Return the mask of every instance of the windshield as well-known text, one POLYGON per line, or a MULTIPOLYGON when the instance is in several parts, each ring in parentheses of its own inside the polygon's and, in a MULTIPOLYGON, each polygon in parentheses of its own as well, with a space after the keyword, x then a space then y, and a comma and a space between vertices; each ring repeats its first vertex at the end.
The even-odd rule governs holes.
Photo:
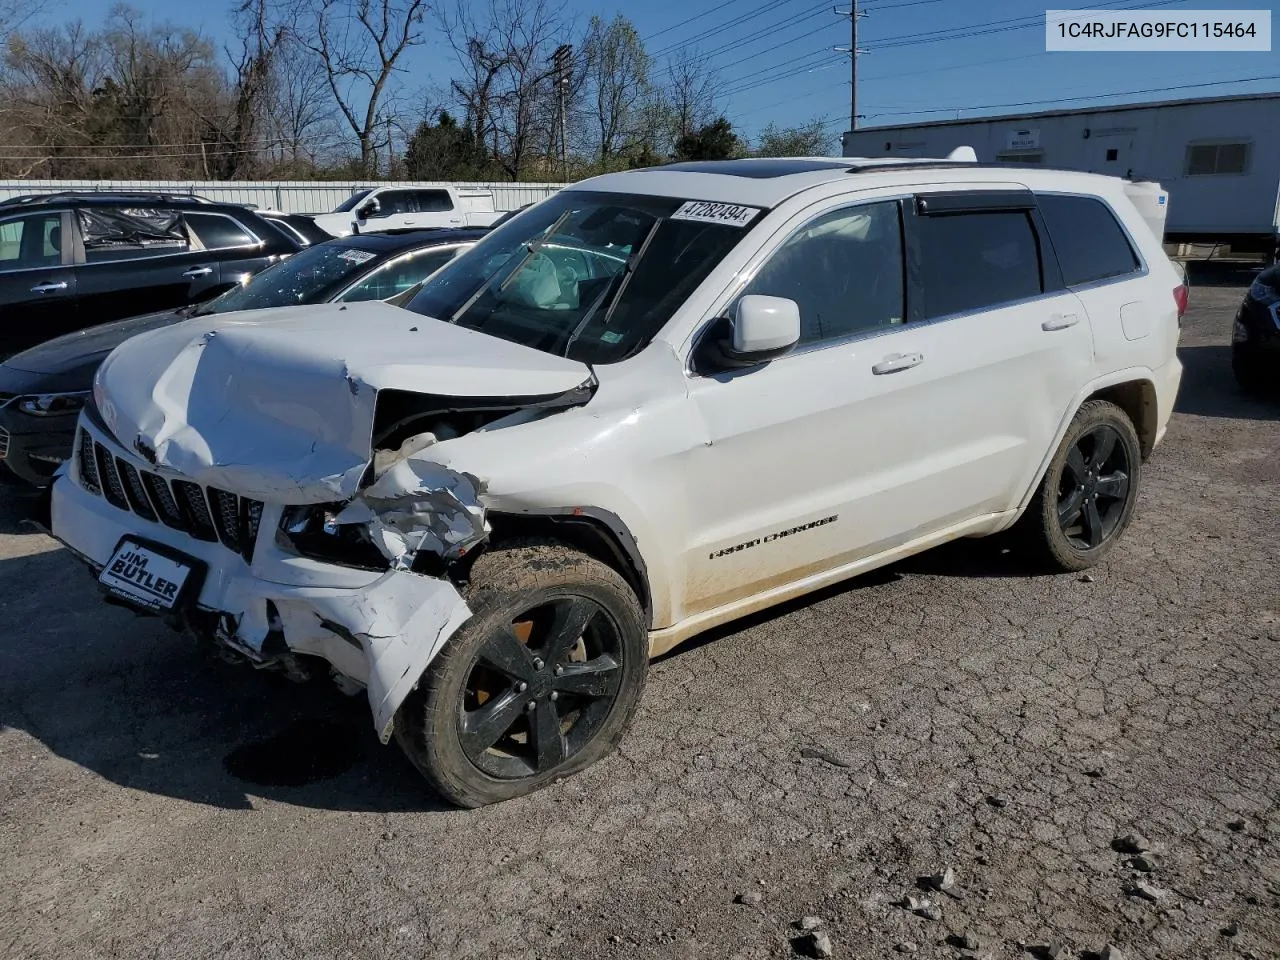
POLYGON ((639 195, 567 190, 554 195, 486 236, 475 248, 434 275, 408 304, 408 309, 547 352, 594 364, 620 361, 642 349, 717 264, 761 217, 759 208, 639 195))
POLYGON ((377 257, 375 253, 350 246, 338 241, 331 241, 307 248, 267 268, 203 306, 196 315, 325 302, 341 289, 368 271, 377 257))
POLYGON ((335 208, 334 212, 348 212, 352 210, 372 192, 369 188, 365 190, 359 191, 335 208))

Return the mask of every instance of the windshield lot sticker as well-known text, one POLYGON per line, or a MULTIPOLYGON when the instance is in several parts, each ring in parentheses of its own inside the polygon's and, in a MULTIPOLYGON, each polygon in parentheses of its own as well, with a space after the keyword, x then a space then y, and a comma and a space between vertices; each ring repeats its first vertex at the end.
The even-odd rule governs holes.
POLYGON ((726 224, 739 227, 746 227, 760 211, 759 208, 733 204, 698 201, 691 201, 685 203, 671 215, 670 220, 683 220, 701 222, 726 224))
POLYGON ((356 264, 363 264, 373 259, 375 255, 371 252, 354 249, 345 249, 338 255, 343 259, 356 264))

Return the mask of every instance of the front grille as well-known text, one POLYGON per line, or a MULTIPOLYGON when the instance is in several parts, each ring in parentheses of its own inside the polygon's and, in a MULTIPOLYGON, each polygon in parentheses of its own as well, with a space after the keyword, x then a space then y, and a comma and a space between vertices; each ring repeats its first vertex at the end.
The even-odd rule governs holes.
POLYGON ((206 488, 187 480, 168 480, 156 473, 140 469, 113 454, 82 428, 77 438, 75 455, 81 486, 91 494, 103 496, 115 507, 129 511, 151 522, 160 522, 200 540, 211 542, 219 541, 250 562, 264 506, 262 502, 214 488, 206 488))
POLYGON ((6 430, 0 427, 0 459, 5 459, 8 455, 10 443, 10 433, 6 430))

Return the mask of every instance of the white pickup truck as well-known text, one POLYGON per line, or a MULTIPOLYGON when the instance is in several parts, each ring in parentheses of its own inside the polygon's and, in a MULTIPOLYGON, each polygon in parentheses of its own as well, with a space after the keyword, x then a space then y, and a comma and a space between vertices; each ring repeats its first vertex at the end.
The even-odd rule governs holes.
POLYGON ((494 209, 494 199, 491 191, 443 186, 423 187, 407 185, 364 189, 354 194, 330 213, 311 215, 317 225, 337 238, 359 232, 374 232, 392 229, 489 226, 502 215, 494 209))

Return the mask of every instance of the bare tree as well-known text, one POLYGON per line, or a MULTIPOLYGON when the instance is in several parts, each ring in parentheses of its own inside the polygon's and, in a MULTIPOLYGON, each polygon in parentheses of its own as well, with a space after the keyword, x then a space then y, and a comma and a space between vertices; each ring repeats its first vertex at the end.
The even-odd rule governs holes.
POLYGON ((667 63, 664 90, 662 96, 665 111, 668 117, 669 135, 673 144, 715 120, 719 114, 718 103, 721 98, 722 84, 716 71, 693 50, 682 48, 672 54, 667 63))
POLYGON ((329 157, 341 134, 339 114, 331 96, 326 73, 321 62, 291 36, 278 50, 273 65, 270 93, 266 110, 273 148, 271 152, 277 163, 295 168, 312 167, 329 157))
POLYGON ((211 171, 221 178, 232 179, 254 171, 264 146, 259 139, 265 119, 278 52, 288 37, 288 26, 277 19, 267 0, 239 0, 232 19, 237 32, 238 49, 225 51, 232 68, 234 101, 219 138, 220 151, 211 171))
POLYGON ((319 58, 330 93, 340 112, 359 142, 361 166, 368 176, 376 172, 379 128, 386 122, 385 110, 391 82, 405 51, 424 42, 421 26, 427 9, 426 0, 314 0, 312 32, 301 34, 305 45, 319 58))
POLYGON ((458 0, 454 12, 443 17, 445 29, 458 60, 462 74, 453 82, 453 90, 478 141, 485 144, 510 178, 515 181, 528 172, 530 161, 550 153, 549 140, 555 115, 554 72, 550 62, 552 51, 570 35, 562 4, 556 0, 488 0, 484 7, 467 0, 458 0))
POLYGON ((646 120, 644 105, 649 93, 649 74, 651 61, 633 24, 622 15, 617 15, 609 24, 598 17, 592 17, 584 44, 584 55, 592 102, 593 118, 597 135, 595 151, 602 168, 607 168, 613 156, 634 146, 644 139, 646 120))

